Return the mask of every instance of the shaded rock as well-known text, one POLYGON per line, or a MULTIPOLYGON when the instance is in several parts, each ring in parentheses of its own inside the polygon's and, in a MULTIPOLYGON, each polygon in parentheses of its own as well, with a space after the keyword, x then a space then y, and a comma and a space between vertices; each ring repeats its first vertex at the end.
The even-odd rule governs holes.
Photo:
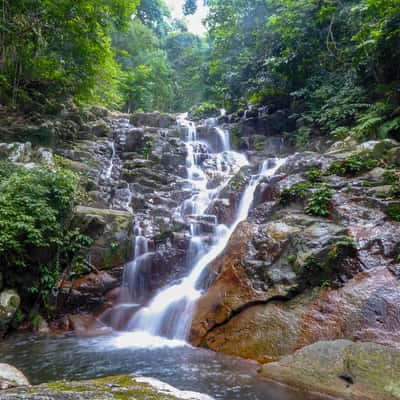
MULTIPOLYGON (((0 363, 0 390, 4 390, 21 386, 31 386, 28 380, 22 372, 15 368, 7 364, 0 363)), ((2 394, 0 394, 0 398, 2 398, 2 394)))
POLYGON ((0 338, 7 330, 9 325, 13 319, 20 305, 20 298, 18 294, 15 290, 8 290, 4 290, 4 291, 0 293, 0 338))
POLYGON ((58 316, 60 316, 67 313, 78 312, 82 313, 89 312, 104 305, 106 293, 119 286, 119 280, 107 273, 103 271, 98 273, 91 273, 73 281, 63 281, 60 287, 57 300, 58 304, 58 316))
POLYGON ((123 149, 125 153, 134 152, 141 152, 143 149, 147 140, 151 140, 148 138, 146 138, 145 133, 143 128, 132 128, 134 129, 130 129, 126 136, 125 144, 124 145, 124 149, 123 149))
POLYGON ((49 335, 51 331, 48 323, 47 322, 41 315, 37 315, 35 318, 35 320, 33 324, 32 322, 33 328, 33 332, 38 335, 40 336, 44 336, 49 335))
POLYGON ((400 399, 400 386, 398 378, 400 374, 400 350, 394 349, 373 343, 355 343, 350 341, 341 340, 329 342, 320 342, 303 348, 292 355, 284 358, 275 363, 264 365, 260 371, 261 375, 299 388, 321 392, 335 396, 339 396, 356 400, 389 400, 400 399))

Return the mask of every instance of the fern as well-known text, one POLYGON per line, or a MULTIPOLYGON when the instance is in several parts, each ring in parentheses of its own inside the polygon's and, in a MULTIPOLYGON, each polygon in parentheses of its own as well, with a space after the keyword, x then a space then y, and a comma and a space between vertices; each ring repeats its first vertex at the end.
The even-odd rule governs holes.
POLYGON ((385 122, 379 129, 377 135, 379 139, 383 139, 387 138, 390 134, 400 131, 400 117, 398 117, 390 121, 385 122))

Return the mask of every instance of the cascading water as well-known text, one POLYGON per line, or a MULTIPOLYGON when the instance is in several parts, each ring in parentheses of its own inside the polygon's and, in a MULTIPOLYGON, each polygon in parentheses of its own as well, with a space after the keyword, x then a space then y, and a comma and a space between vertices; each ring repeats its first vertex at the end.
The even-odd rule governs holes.
MULTIPOLYGON (((196 304, 202 293, 202 283, 204 275, 208 267, 224 250, 232 234, 240 222, 246 219, 253 201, 255 190, 263 178, 274 174, 284 160, 276 160, 271 167, 268 162, 264 163, 259 174, 252 177, 243 194, 233 222, 229 227, 225 225, 216 223, 217 218, 206 214, 211 203, 228 183, 232 175, 224 172, 227 164, 236 165, 236 171, 241 167, 248 164, 247 159, 241 154, 231 151, 227 132, 217 128, 217 132, 221 139, 224 153, 216 154, 216 170, 225 177, 217 188, 209 189, 209 177, 202 168, 198 148, 203 144, 198 141, 195 124, 187 120, 185 115, 180 118, 179 124, 187 130, 187 155, 186 164, 188 180, 192 188, 193 195, 190 199, 185 201, 177 211, 181 217, 189 219, 191 236, 187 260, 191 272, 177 284, 170 285, 159 292, 150 302, 147 306, 142 308, 133 316, 128 325, 128 329, 131 333, 128 338, 123 339, 148 345, 159 341, 161 337, 171 339, 173 343, 184 343, 188 337, 196 304), (201 222, 205 220, 212 221, 215 225, 213 231, 212 240, 210 246, 210 235, 203 232, 201 222)), ((136 255, 134 261, 127 266, 124 277, 133 297, 140 300, 140 295, 132 293, 132 289, 137 290, 140 285, 140 271, 148 255, 147 249, 144 245, 136 255)), ((140 234, 136 236, 137 243, 141 243, 145 239, 140 234)))
POLYGON ((222 151, 229 151, 231 146, 230 145, 230 136, 229 131, 223 129, 219 127, 215 127, 215 129, 220 139, 222 146, 222 151))
POLYGON ((105 177, 108 181, 111 178, 114 165, 114 161, 116 156, 115 142, 114 141, 110 141, 109 144, 112 151, 112 155, 111 155, 109 167, 107 169, 105 173, 105 177))

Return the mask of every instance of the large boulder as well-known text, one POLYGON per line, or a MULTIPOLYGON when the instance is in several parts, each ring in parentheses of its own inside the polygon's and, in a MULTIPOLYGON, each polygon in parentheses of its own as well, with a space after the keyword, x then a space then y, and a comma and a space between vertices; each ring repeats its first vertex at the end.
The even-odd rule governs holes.
POLYGON ((168 128, 176 124, 176 119, 171 116, 172 115, 156 112, 151 113, 135 113, 131 116, 130 121, 131 124, 138 127, 143 126, 155 127, 160 128, 168 128))
POLYGON ((356 343, 345 340, 319 342, 303 348, 292 355, 283 358, 277 362, 264 365, 260 372, 262 376, 300 388, 324 393, 335 396, 356 400, 393 400, 400 399, 400 350, 373 343, 356 343))
MULTIPOLYGON (((0 390, 3 390, 22 386, 27 387, 31 385, 28 380, 23 373, 14 367, 4 363, 0 363, 0 390)), ((2 395, 0 395, 0 398, 2 398, 2 395)))
POLYGON ((45 384, 29 388, 19 388, 3 391, 0 396, 1 400, 23 400, 27 399, 34 400, 59 400, 63 399, 74 400, 119 400, 124 399, 147 400, 213 400, 209 396, 193 392, 178 390, 169 385, 151 378, 135 378, 129 375, 123 375, 92 380, 73 382, 62 381, 45 384))
MULTIPOLYGON (((243 326, 238 325, 238 320, 256 305, 276 301, 289 300, 295 295, 327 283, 339 286, 359 271, 355 250, 347 237, 347 230, 342 226, 294 211, 275 214, 276 220, 264 224, 245 222, 241 223, 233 234, 223 255, 216 260, 213 267, 217 273, 217 277, 209 289, 199 301, 192 328, 191 339, 197 346, 203 344, 212 349, 242 355, 237 352, 239 348, 243 350, 252 339, 251 335, 247 337, 249 328, 263 330, 266 322, 264 317, 257 320, 242 319, 243 326), (237 330, 244 332, 243 346, 238 346, 237 330)), ((279 355, 279 354, 260 353, 256 347, 247 346, 246 356, 257 359, 279 355)), ((264 337, 257 337, 262 347, 264 337)), ((265 340, 268 340, 268 330, 265 331, 265 340)))
MULTIPOLYGON (((319 341, 343 339, 369 341, 400 348, 400 327, 398 317, 400 313, 400 284, 395 275, 385 268, 359 273, 342 288, 336 289, 317 288, 286 301, 277 300, 265 303, 255 301, 246 305, 230 318, 209 329, 201 344, 213 350, 266 362, 291 354, 298 349, 319 341)), ((207 328, 215 313, 202 322, 207 328)))

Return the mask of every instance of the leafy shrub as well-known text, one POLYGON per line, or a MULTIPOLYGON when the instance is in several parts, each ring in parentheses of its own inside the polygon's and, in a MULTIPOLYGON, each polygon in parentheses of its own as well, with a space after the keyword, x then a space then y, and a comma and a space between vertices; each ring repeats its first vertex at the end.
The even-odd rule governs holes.
POLYGON ((20 167, 8 166, 11 172, 9 176, 0 175, 0 269, 4 276, 6 285, 17 288, 24 295, 33 294, 44 300, 56 284, 62 270, 80 249, 83 242, 87 243, 79 232, 69 230, 69 223, 74 204, 78 184, 76 175, 69 171, 62 169, 51 170, 44 167, 37 167, 30 169, 20 167))
POLYGON ((371 170, 377 166, 377 161, 372 158, 370 153, 364 151, 357 154, 353 155, 347 159, 342 161, 337 161, 331 164, 328 173, 333 174, 340 176, 356 176, 360 174, 371 170))
POLYGON ((386 185, 394 185, 399 183, 400 181, 400 176, 395 171, 391 170, 387 171, 386 171, 383 176, 383 183, 386 185))
POLYGON ((331 134, 334 138, 338 140, 342 140, 349 136, 350 132, 349 128, 340 126, 334 129, 331 133, 331 134))
POLYGON ((203 119, 207 118, 216 117, 219 115, 219 109, 215 104, 211 103, 206 103, 206 102, 192 108, 190 112, 190 116, 194 119, 203 119))
POLYGON ((307 127, 301 127, 297 132, 295 137, 296 143, 296 147, 301 150, 307 148, 307 146, 309 146, 311 139, 311 128, 307 127))
POLYGON ((314 216, 325 217, 329 215, 330 213, 329 207, 332 196, 332 190, 328 188, 323 188, 313 193, 305 209, 306 213, 314 216))
POLYGON ((317 183, 322 181, 323 173, 321 169, 315 167, 313 168, 312 168, 305 173, 306 178, 312 183, 317 183))
POLYGON ((295 184, 290 187, 283 190, 280 195, 280 203, 283 204, 287 204, 291 202, 292 201, 300 200, 305 198, 311 187, 311 184, 308 182, 300 182, 295 184))

